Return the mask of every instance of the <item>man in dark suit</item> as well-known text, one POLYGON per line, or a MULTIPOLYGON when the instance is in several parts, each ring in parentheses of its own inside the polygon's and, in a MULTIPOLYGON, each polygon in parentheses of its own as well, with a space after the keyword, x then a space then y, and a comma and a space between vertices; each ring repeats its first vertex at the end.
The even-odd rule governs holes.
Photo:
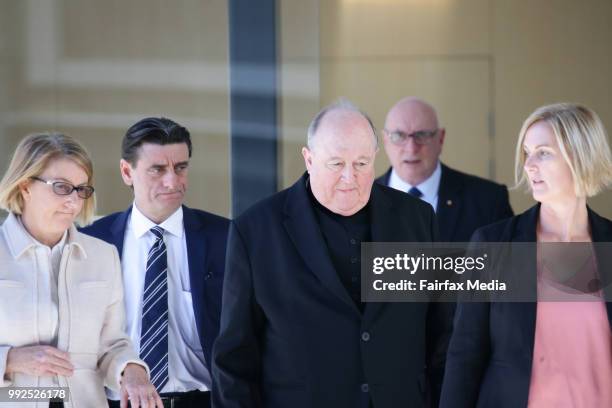
POLYGON ((508 198, 508 192, 505 186, 449 168, 439 161, 445 136, 445 129, 439 127, 437 115, 432 106, 421 100, 413 97, 408 97, 399 101, 387 114, 383 138, 385 150, 392 166, 377 182, 411 194, 429 203, 436 212, 439 229, 439 241, 444 242, 467 242, 476 229, 513 215, 508 198))
MULTIPOLYGON (((189 161, 192 150, 190 135, 187 129, 166 118, 146 118, 133 125, 123 138, 120 168, 123 180, 134 191, 134 204, 125 211, 104 217, 82 231, 115 245, 121 255, 128 332, 141 357, 149 366, 153 383, 168 406, 179 407, 210 407, 212 345, 218 333, 227 236, 229 223, 227 219, 182 205, 187 186, 189 161)), ((111 407, 119 407, 118 395, 109 395, 111 407)))
POLYGON ((213 352, 213 407, 218 408, 256 407, 277 408, 361 408, 426 407, 430 399, 437 400, 444 363, 444 352, 451 323, 443 304, 425 303, 362 303, 361 298, 360 265, 360 243, 370 241, 393 242, 431 242, 436 230, 432 208, 418 199, 374 183, 374 161, 377 150, 377 139, 371 121, 351 104, 339 103, 323 109, 313 120, 308 131, 308 146, 302 149, 307 171, 294 185, 253 206, 231 223, 220 333, 213 352))

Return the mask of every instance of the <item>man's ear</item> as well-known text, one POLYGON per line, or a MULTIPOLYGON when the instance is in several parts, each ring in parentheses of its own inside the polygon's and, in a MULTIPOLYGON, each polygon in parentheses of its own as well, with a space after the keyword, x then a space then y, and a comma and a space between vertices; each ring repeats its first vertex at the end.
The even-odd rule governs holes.
POLYGON ((127 186, 133 186, 133 168, 129 162, 121 158, 120 163, 120 171, 122 178, 124 182, 127 186))
POLYGON ((312 153, 307 147, 303 147, 301 151, 302 155, 304 159, 305 165, 306 168, 309 173, 312 166, 312 153))
POLYGON ((444 142, 445 138, 445 128, 441 128, 439 129, 440 139, 440 146, 442 146, 444 142))

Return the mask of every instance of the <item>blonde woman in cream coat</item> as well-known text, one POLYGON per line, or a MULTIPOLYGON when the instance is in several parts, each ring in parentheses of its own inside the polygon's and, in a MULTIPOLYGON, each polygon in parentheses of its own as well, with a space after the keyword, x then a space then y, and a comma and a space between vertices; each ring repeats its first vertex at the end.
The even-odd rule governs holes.
POLYGON ((97 408, 108 406, 104 386, 121 393, 123 406, 127 406, 128 398, 132 407, 164 407, 149 379, 148 368, 138 357, 124 331, 124 311, 121 272, 118 255, 114 247, 77 231, 73 222, 88 223, 93 215, 94 207, 92 162, 84 148, 72 138, 59 134, 38 134, 26 137, 18 146, 9 167, 0 184, 0 207, 9 213, 0 229, 0 390, 8 396, 8 387, 68 387, 69 397, 65 401, 23 402, 0 402, 0 407, 38 408, 42 407, 97 408))

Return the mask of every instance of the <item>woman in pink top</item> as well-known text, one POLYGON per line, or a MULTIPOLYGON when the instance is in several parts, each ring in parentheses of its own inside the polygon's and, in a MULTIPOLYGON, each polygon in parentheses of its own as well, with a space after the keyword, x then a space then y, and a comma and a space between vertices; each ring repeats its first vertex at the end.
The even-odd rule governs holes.
POLYGON ((527 260, 529 276, 538 293, 538 303, 464 303, 457 306, 454 332, 449 346, 440 407, 550 408, 568 407, 581 408, 612 407, 612 304, 603 301, 612 299, 607 283, 612 281, 612 257, 590 242, 612 242, 612 222, 594 213, 586 204, 585 200, 612 185, 612 157, 603 125, 595 113, 582 106, 571 104, 556 104, 539 108, 527 118, 519 134, 516 158, 516 184, 527 183, 537 205, 519 215, 476 231, 472 240, 479 242, 539 242, 533 258, 527 260), (583 242, 571 246, 572 253, 563 252, 551 253, 559 249, 554 243, 583 242), (563 275, 570 261, 579 273, 571 278, 563 275), (587 253, 578 258, 577 253, 586 249, 587 253))

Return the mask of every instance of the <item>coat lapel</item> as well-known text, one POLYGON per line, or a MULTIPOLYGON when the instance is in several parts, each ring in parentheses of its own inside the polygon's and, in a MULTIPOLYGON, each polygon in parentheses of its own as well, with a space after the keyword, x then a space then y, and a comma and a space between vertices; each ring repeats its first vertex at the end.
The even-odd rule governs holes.
POLYGON ((589 223, 594 244, 598 272, 603 288, 603 295, 606 302, 606 306, 609 324, 612 330, 612 256, 608 253, 606 253, 607 245, 600 244, 612 242, 612 233, 611 222, 601 217, 589 208, 588 209, 589 223))
MULTIPOLYGON (((399 234, 402 232, 409 231, 409 228, 398 228, 397 223, 404 218, 394 216, 395 209, 391 200, 388 199, 377 185, 374 185, 371 194, 371 238, 372 242, 399 242, 406 241, 399 234)), ((386 303, 382 302, 367 302, 364 312, 364 319, 366 327, 373 322, 383 309, 386 303)))
MULTIPOLYGON (((418 237, 412 234, 415 227, 408 222, 409 218, 401 215, 399 209, 395 206, 392 198, 388 196, 384 189, 375 184, 372 189, 371 202, 371 235, 372 242, 415 242, 419 241, 418 237)), ((374 321, 387 304, 384 302, 368 302, 364 312, 364 319, 366 324, 374 321)))
POLYGON ((375 182, 385 186, 389 186, 389 182, 391 174, 392 168, 390 167, 386 172, 375 180, 375 182))
MULTIPOLYGON (((532 357, 535 338, 536 321, 537 311, 537 302, 519 302, 515 303, 516 307, 512 308, 517 314, 516 319, 520 324, 524 342, 527 346, 529 356, 532 357)), ((535 244, 537 239, 536 230, 540 206, 539 204, 531 208, 521 215, 517 222, 516 229, 512 236, 508 236, 505 241, 510 242, 529 242, 535 244)), ((537 254, 535 248, 531 257, 525 258, 523 264, 516 268, 522 272, 518 275, 524 279, 529 279, 533 281, 526 286, 524 282, 522 287, 531 287, 535 290, 537 286, 537 254)))
POLYGON ((441 242, 452 242, 452 238, 458 218, 459 219, 462 202, 460 193, 463 187, 463 183, 461 178, 455 177, 453 171, 443 164, 441 164, 442 171, 438 193, 438 199, 436 212, 439 228, 439 237, 441 242))
POLYGON ((357 307, 342 284, 332 263, 315 215, 306 188, 307 175, 305 173, 289 190, 284 210, 285 214, 284 226, 293 244, 310 270, 314 273, 321 283, 337 297, 357 313, 360 313, 357 307))
MULTIPOLYGON (((196 323, 199 324, 201 320, 200 317, 203 312, 199 307, 204 304, 205 281, 209 276, 206 272, 206 262, 207 252, 205 231, 202 227, 202 223, 195 215, 192 210, 183 205, 183 220, 188 257, 188 264, 192 301, 196 323)), ((199 335, 202 335, 202 327, 197 327, 199 335)))
POLYGON ((127 210, 119 214, 116 218, 111 225, 110 230, 111 238, 111 243, 114 244, 117 249, 120 259, 122 258, 123 252, 123 248, 125 236, 125 231, 127 226, 127 222, 131 214, 132 206, 130 206, 127 210))

